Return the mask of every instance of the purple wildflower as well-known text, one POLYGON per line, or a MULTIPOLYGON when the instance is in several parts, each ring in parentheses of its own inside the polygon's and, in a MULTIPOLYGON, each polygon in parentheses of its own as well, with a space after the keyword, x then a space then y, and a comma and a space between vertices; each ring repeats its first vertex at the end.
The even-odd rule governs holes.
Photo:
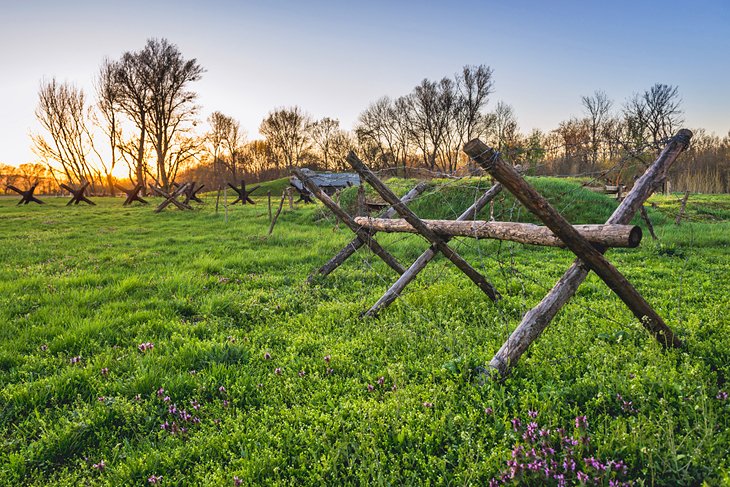
POLYGON ((102 376, 106 377, 107 375, 108 377, 109 369, 107 367, 103 367, 100 372, 102 376))
POLYGON ((576 474, 578 481, 584 484, 588 482, 589 478, 589 476, 583 472, 582 471, 578 471, 576 474))
POLYGON ((384 384, 385 380, 386 379, 382 376, 377 379, 377 384, 381 386, 384 384))
POLYGON ((331 360, 331 356, 330 355, 326 355, 324 358, 325 363, 328 364, 329 364, 331 360))
POLYGON ((233 480, 234 482, 234 486, 237 487, 241 486, 242 484, 242 478, 241 480, 238 476, 234 476, 233 480))
POLYGON ((534 410, 528 410, 528 416, 532 418, 536 418, 538 415, 538 411, 534 410))
POLYGON ((368 392, 373 392, 374 388, 375 387, 371 384, 367 384, 367 388, 368 392))
POLYGON ((154 348, 154 344, 151 342, 143 342, 145 343, 140 343, 138 346, 139 351, 143 353, 154 348))
POLYGON ((493 409, 490 407, 486 407, 484 410, 485 414, 489 415, 493 414, 493 409))
POLYGON ((70 363, 73 364, 75 364, 80 363, 80 362, 82 358, 81 356, 75 356, 70 359, 70 363))
POLYGON ((220 393, 224 393, 226 392, 226 388, 224 386, 220 386, 218 389, 220 393))
POLYGON ((728 393, 724 391, 719 391, 716 397, 719 400, 723 400, 723 401, 728 399, 728 393))
POLYGON ((137 401, 141 401, 141 394, 137 394, 134 396, 134 400, 137 401))
POLYGON ((424 402, 423 405, 423 407, 428 408, 433 408, 433 403, 431 402, 424 402))
POLYGON ((395 392, 397 389, 397 385, 394 383, 391 388, 391 391, 395 392))
POLYGON ((105 467, 105 463, 104 460, 102 460, 97 463, 93 464, 92 467, 93 468, 100 471, 103 471, 105 467))
POLYGON ((195 411, 199 410, 200 406, 200 405, 197 400, 193 400, 195 399, 191 400, 191 405, 195 411))
POLYGON ((265 352, 263 357, 265 361, 266 360, 270 360, 271 358, 271 354, 269 352, 265 352))
POLYGON ((151 475, 148 479, 148 483, 153 484, 157 484, 161 482, 163 477, 161 476, 151 475))
POLYGON ((40 346, 40 350, 42 351, 46 351, 48 350, 48 346, 47 344, 43 344, 40 346))
POLYGON ((100 396, 96 399, 100 402, 104 402, 106 398, 104 396, 100 396))
POLYGON ((587 417, 584 415, 580 416, 575 417, 575 424, 576 428, 587 428, 588 423, 587 422, 587 417))
POLYGON ((331 368, 327 368, 326 372, 328 376, 329 375, 332 375, 334 372, 335 371, 331 368))
POLYGON ((229 401, 224 399, 222 404, 224 408, 227 408, 229 405, 229 401))
POLYGON ((278 367, 274 369, 274 373, 277 375, 281 375, 282 373, 282 368, 278 367))
POLYGON ((298 374, 300 378, 301 377, 303 377, 307 374, 306 373, 304 370, 300 370, 298 374))
POLYGON ((165 392, 164 388, 160 387, 157 391, 156 393, 158 397, 162 397, 165 393, 165 392))
POLYGON ((516 431, 521 427, 521 423, 520 419, 516 418, 515 418, 511 420, 511 421, 513 428, 514 431, 516 431))

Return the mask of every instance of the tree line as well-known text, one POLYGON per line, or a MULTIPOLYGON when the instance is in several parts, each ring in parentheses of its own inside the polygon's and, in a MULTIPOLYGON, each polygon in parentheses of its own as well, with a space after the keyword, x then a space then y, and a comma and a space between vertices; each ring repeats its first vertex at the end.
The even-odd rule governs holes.
MULTIPOLYGON (((207 129, 201 134, 200 111, 192 85, 206 72, 196 59, 186 59, 177 47, 165 39, 150 39, 141 50, 124 52, 118 59, 104 59, 95 77, 93 100, 71 83, 42 80, 35 114, 42 130, 32 136, 33 149, 41 162, 14 168, 0 165, 0 179, 4 181, 45 181, 48 190, 63 182, 78 184, 87 180, 95 193, 114 193, 115 174, 123 167, 130 183, 151 183, 168 190, 176 180, 196 180, 214 190, 242 178, 260 180, 283 176, 295 165, 324 170, 347 170, 344 157, 351 149, 375 169, 396 175, 441 174, 466 174, 477 171, 460 150, 464 143, 478 136, 528 172, 541 175, 584 176, 612 184, 627 183, 649 163, 684 122, 678 87, 659 83, 617 105, 603 90, 581 97, 582 114, 560 123, 555 130, 521 133, 514 108, 501 100, 489 109, 494 86, 493 70, 486 65, 464 66, 456 75, 438 80, 423 79, 410 93, 394 98, 384 96, 365 107, 351 131, 342 128, 336 118, 315 119, 298 106, 275 108, 260 122, 261 140, 248 140, 237 119, 217 110, 207 117, 207 129)), ((730 133, 721 138, 696 129, 692 145, 669 177, 676 189, 707 192, 730 192, 730 133)))

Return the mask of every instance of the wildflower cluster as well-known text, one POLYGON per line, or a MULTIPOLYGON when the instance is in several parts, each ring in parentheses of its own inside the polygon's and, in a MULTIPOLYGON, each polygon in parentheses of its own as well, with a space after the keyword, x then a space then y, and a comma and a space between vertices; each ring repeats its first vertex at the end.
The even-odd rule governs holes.
POLYGON ((548 429, 543 427, 537 422, 538 411, 528 411, 528 418, 524 422, 519 418, 512 418, 511 424, 517 438, 506 468, 498 478, 494 478, 489 482, 490 487, 501 485, 556 485, 560 487, 568 485, 595 485, 624 486, 632 484, 624 480, 629 469, 623 461, 601 461, 591 454, 590 439, 588 432, 588 418, 582 414, 574 419, 575 431, 570 435, 564 428, 548 429))
POLYGON ((165 390, 161 387, 157 392, 157 396, 162 398, 162 402, 166 404, 166 409, 167 417, 164 422, 160 425, 160 429, 167 432, 171 435, 175 436, 177 435, 181 436, 186 434, 190 426, 201 422, 200 416, 196 416, 200 409, 200 405, 197 400, 191 400, 190 403, 194 413, 192 414, 185 409, 179 408, 176 404, 171 402, 171 398, 165 394, 165 390))
POLYGON ((139 344, 137 348, 139 349, 139 351, 143 353, 154 348, 154 344, 151 342, 146 342, 139 344))
MULTIPOLYGON (((370 392, 374 392, 378 387, 384 390, 388 387, 385 384, 385 377, 381 375, 376 381, 377 386, 372 384, 368 383, 366 387, 369 393, 370 392)), ((394 392, 398 389, 395 383, 393 383, 391 387, 390 385, 390 389, 393 393, 394 392)))

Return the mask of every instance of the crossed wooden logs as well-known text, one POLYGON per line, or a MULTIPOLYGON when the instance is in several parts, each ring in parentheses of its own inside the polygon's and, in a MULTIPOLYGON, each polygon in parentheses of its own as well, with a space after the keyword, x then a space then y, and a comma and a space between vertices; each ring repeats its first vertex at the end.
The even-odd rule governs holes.
MULTIPOLYGON (((203 184, 196 188, 196 181, 191 181, 193 182, 188 183, 187 187, 183 194, 185 195, 184 203, 187 204, 191 201, 194 201, 200 203, 204 203, 204 201, 197 196, 197 193, 204 188, 205 185, 203 184)), ((174 187, 179 188, 180 184, 176 183, 172 183, 174 187)))
POLYGON ((78 205, 80 202, 84 202, 90 205, 96 205, 94 202, 87 198, 84 194, 86 190, 90 184, 89 182, 83 182, 81 188, 75 189, 68 185, 64 184, 60 184, 60 187, 68 191, 72 194, 72 198, 67 204, 66 206, 70 206, 72 204, 78 205))
POLYGON ((404 219, 390 220, 382 218, 350 217, 300 171, 297 175, 307 188, 355 232, 357 237, 316 273, 326 275, 343 262, 364 243, 402 276, 365 315, 374 315, 394 301, 404 289, 438 252, 443 253, 493 300, 501 297, 492 285, 446 244, 452 236, 461 236, 519 241, 525 243, 566 247, 576 255, 577 260, 537 307, 526 314, 520 324, 490 362, 490 366, 503 378, 516 363, 520 357, 549 324, 551 320, 576 291, 590 270, 594 271, 627 306, 647 330, 665 347, 679 347, 683 344, 635 288, 602 254, 611 246, 634 247, 641 239, 641 230, 628 224, 647 199, 666 177, 668 169, 689 143, 692 133, 681 129, 656 160, 635 183, 633 188, 605 225, 572 226, 551 206, 549 202, 525 181, 515 168, 503 161, 500 154, 476 139, 466 144, 463 150, 498 181, 455 221, 421 220, 379 180, 352 151, 346 159, 365 181, 369 183, 391 207, 383 216, 390 217, 398 213, 404 219), (532 213, 545 223, 546 227, 508 222, 487 222, 474 220, 478 212, 503 189, 507 189, 532 213), (432 245, 407 270, 401 272, 402 266, 372 238, 377 231, 417 232, 432 245))
POLYGON ((135 200, 143 204, 148 204, 148 202, 139 196, 140 191, 144 188, 144 184, 140 183, 135 186, 134 188, 130 189, 115 184, 115 187, 126 194, 127 196, 123 204, 123 206, 131 205, 135 200))
POLYGON ((193 208, 186 202, 181 202, 177 200, 177 197, 185 193, 190 184, 186 183, 179 186, 171 193, 168 192, 154 185, 150 185, 151 190, 165 199, 163 200, 153 212, 158 213, 171 204, 182 210, 192 210, 193 208))
POLYGON ((16 187, 12 185, 6 185, 7 188, 14 191, 22 196, 21 200, 16 205, 27 204, 31 202, 34 202, 38 204, 44 204, 44 202, 34 196, 34 192, 37 186, 37 183, 32 185, 29 189, 25 191, 21 190, 16 187))

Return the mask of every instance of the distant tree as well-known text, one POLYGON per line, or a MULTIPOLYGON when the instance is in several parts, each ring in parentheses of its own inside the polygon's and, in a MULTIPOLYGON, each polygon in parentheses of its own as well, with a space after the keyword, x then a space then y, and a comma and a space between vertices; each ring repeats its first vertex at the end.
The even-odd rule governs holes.
POLYGON ((124 113, 130 117, 140 131, 136 161, 136 170, 138 181, 143 179, 144 165, 143 161, 145 140, 149 139, 156 154, 156 178, 163 187, 168 189, 173 181, 171 173, 175 172, 181 152, 172 153, 171 148, 176 144, 175 137, 178 132, 195 123, 194 117, 198 108, 194 104, 197 94, 187 89, 189 84, 200 79, 204 70, 195 59, 185 60, 175 44, 171 44, 165 39, 149 39, 143 50, 124 53, 120 62, 116 64, 116 79, 119 86, 119 104, 124 113))
POLYGON ((667 139, 672 136, 683 122, 681 106, 681 101, 679 97, 678 88, 674 86, 657 83, 641 94, 636 94, 625 103, 624 110, 624 116, 626 121, 628 138, 634 144, 634 148, 638 153, 645 145, 652 149, 655 154, 661 151, 667 139))
MULTIPOLYGON (((242 148, 245 142, 245 135, 240 126, 240 122, 220 112, 217 111, 209 116, 208 121, 211 128, 208 134, 208 139, 211 149, 216 169, 223 179, 227 179, 225 175, 229 175, 231 181, 235 181, 239 178, 242 148)), ((222 180, 219 184, 226 181, 222 180)))
POLYGON ((117 162, 118 147, 121 139, 121 126, 119 118, 119 107, 120 87, 116 80, 116 71, 117 67, 114 62, 106 59, 102 62, 99 72, 95 81, 95 86, 97 97, 97 107, 103 121, 102 128, 108 137, 110 153, 110 161, 108 167, 104 162, 103 158, 99 158, 106 177, 108 188, 111 195, 115 195, 115 189, 112 174, 117 162))
POLYGON ((449 130, 453 110, 457 100, 454 81, 448 78, 444 78, 440 81, 436 82, 425 79, 416 87, 410 97, 410 124, 413 140, 421 152, 424 164, 433 171, 436 169, 438 155, 442 149, 449 130))
POLYGON ((58 83, 55 78, 48 82, 42 82, 38 95, 39 101, 35 113, 36 117, 46 132, 47 137, 39 134, 33 135, 34 151, 50 165, 58 162, 61 172, 70 183, 80 183, 84 180, 94 184, 94 171, 89 159, 93 142, 88 126, 89 114, 83 91, 68 83, 58 83))
POLYGON ((505 102, 498 102, 492 115, 492 135, 494 143, 499 151, 509 155, 510 149, 514 149, 517 145, 518 133, 518 128, 516 115, 513 107, 505 102))
POLYGON ((340 124, 339 120, 325 117, 312 123, 310 127, 311 140, 319 155, 323 164, 325 170, 329 170, 334 169, 337 165, 337 161, 345 155, 340 151, 344 145, 342 141, 344 134, 340 128, 340 124))
POLYGON ((604 133, 604 128, 609 118, 612 102, 603 91, 596 91, 592 96, 583 96, 581 100, 587 116, 590 134, 590 153, 591 155, 590 162, 593 171, 598 164, 599 153, 602 143, 602 136, 604 133))
POLYGON ((491 68, 485 65, 473 66, 463 66, 462 72, 456 76, 456 85, 459 97, 457 117, 458 128, 460 133, 460 138, 464 143, 483 134, 485 120, 482 110, 487 103, 489 95, 493 92, 493 73, 491 68))
POLYGON ((312 118, 297 106, 289 108, 281 108, 270 112, 260 125, 259 131, 265 138, 274 155, 274 164, 278 169, 282 164, 287 168, 297 166, 310 143, 309 132, 312 118))

